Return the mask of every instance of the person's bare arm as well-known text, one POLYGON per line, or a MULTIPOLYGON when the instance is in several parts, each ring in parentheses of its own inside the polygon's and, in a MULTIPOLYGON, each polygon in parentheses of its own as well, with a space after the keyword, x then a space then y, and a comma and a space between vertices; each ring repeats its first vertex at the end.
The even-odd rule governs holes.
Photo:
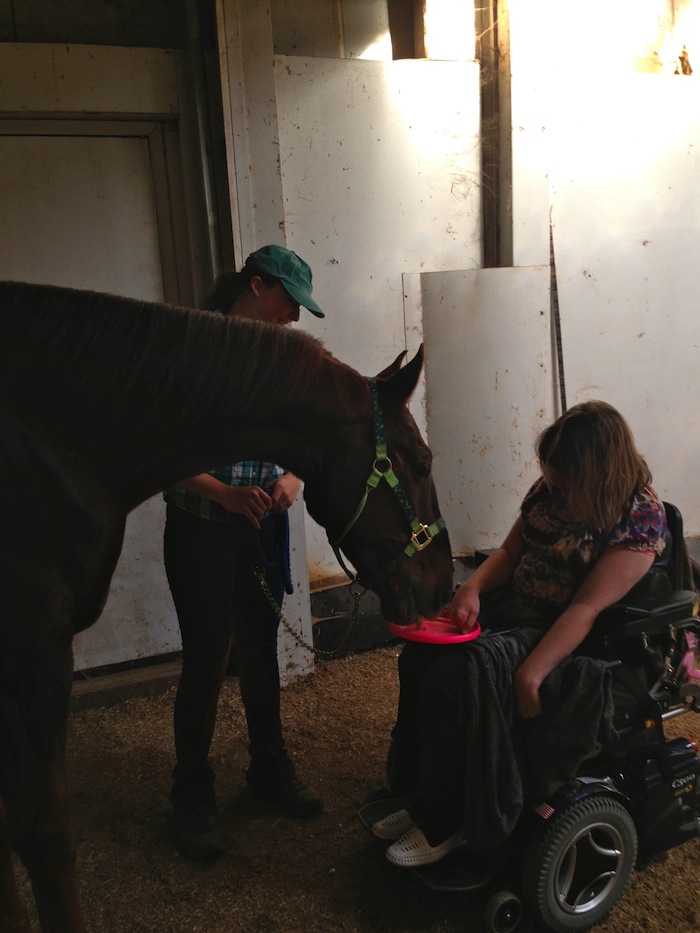
POLYGON ((464 631, 472 630, 478 620, 480 608, 480 593, 489 591, 509 581, 523 551, 522 518, 518 517, 502 544, 487 559, 459 588, 448 606, 447 611, 458 626, 464 631))
POLYGON ((621 548, 610 548, 601 556, 580 588, 574 599, 515 673, 514 681, 518 714, 525 718, 533 718, 541 712, 539 689, 542 682, 554 667, 571 654, 583 641, 590 631, 599 613, 624 597, 634 584, 641 580, 654 561, 655 554, 621 548))

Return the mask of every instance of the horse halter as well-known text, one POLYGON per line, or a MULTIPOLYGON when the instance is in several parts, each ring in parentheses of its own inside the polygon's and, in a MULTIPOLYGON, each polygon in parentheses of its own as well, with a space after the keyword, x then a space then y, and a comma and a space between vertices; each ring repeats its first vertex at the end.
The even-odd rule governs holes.
POLYGON ((375 443, 375 459, 361 499, 351 518, 340 535, 334 540, 329 537, 329 541, 340 565, 350 579, 367 588, 372 588, 372 584, 394 572, 402 563, 429 546, 437 535, 446 527, 444 519, 440 516, 430 525, 422 523, 417 517, 410 501, 393 470, 391 459, 389 458, 382 412, 380 406, 376 379, 367 378, 372 404, 373 428, 375 443), (340 545, 358 520, 366 505, 370 493, 378 487, 383 479, 394 493, 409 523, 411 534, 408 542, 401 552, 369 580, 362 579, 359 574, 354 574, 347 568, 340 551, 340 545))

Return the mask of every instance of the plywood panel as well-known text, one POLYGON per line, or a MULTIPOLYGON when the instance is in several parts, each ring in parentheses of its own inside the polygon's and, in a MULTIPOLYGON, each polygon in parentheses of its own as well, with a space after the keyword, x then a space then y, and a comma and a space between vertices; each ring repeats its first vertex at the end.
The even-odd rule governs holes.
POLYGON ((533 450, 535 438, 553 417, 549 312, 549 270, 546 266, 424 274, 421 278, 423 318, 427 357, 426 367, 428 438, 434 457, 434 474, 440 502, 455 553, 469 553, 475 548, 497 546, 515 519, 521 499, 538 472, 533 450))

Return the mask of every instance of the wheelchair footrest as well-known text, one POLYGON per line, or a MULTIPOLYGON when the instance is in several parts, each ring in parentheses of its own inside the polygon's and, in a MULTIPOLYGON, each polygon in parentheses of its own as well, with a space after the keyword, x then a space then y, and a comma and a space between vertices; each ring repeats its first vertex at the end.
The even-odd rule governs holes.
POLYGON ((437 891, 467 892, 480 890, 486 887, 497 874, 502 874, 504 867, 503 852, 486 859, 482 854, 478 855, 463 848, 456 850, 434 864, 412 869, 413 873, 430 888, 437 891))

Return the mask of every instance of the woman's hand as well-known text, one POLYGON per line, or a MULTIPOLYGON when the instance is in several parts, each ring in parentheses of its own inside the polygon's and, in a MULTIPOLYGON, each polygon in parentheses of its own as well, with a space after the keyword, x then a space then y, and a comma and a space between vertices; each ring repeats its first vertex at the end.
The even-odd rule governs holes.
POLYGON ((246 517, 256 529, 260 529, 260 523, 266 512, 270 509, 272 501, 270 495, 258 486, 248 486, 240 487, 230 486, 207 472, 184 480, 179 484, 180 488, 193 492, 212 500, 231 513, 240 514, 246 517))
POLYGON ((479 591, 468 580, 458 588, 446 610, 456 625, 464 632, 468 632, 474 628, 478 620, 480 605, 479 591))
POLYGON ((242 515, 247 518, 256 529, 260 529, 260 524, 264 516, 271 508, 272 500, 269 494, 257 486, 234 487, 222 484, 223 488, 218 490, 216 501, 229 512, 242 515))
POLYGON ((522 517, 519 517, 513 525, 502 545, 494 550, 490 555, 457 590, 446 610, 458 627, 464 632, 472 631, 477 623, 480 611, 480 592, 487 593, 506 583, 510 580, 523 550, 522 517))
POLYGON ((301 486, 301 480, 292 473, 287 472, 277 479, 271 488, 271 502, 270 511, 274 513, 280 513, 288 510, 295 501, 301 486))

